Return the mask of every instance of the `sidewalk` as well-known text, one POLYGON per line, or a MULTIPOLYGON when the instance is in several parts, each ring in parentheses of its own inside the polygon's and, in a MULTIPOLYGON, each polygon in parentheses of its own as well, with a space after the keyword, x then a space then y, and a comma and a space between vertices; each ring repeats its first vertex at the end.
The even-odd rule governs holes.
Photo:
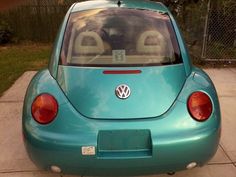
MULTIPOLYGON (((8 91, 7 90, 0 99, 0 177, 71 177, 68 175, 63 175, 50 173, 39 170, 28 158, 24 148, 21 130, 21 114, 24 96, 28 84, 35 72, 27 72, 22 75, 8 91)), ((197 168, 189 171, 177 172, 173 177, 236 177, 236 103, 236 69, 207 69, 206 71, 212 79, 217 89, 221 105, 222 119, 222 133, 220 145, 216 155, 209 163, 209 164, 201 168, 197 168)), ((167 175, 152 175, 152 177, 171 177, 167 175)))

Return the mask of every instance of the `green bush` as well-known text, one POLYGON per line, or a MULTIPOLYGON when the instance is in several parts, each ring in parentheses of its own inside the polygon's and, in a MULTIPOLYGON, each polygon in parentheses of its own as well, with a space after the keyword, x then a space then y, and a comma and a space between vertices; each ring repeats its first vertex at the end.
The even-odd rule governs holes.
POLYGON ((11 30, 9 25, 3 20, 0 20, 0 44, 5 44, 10 42, 12 38, 12 30, 11 30))

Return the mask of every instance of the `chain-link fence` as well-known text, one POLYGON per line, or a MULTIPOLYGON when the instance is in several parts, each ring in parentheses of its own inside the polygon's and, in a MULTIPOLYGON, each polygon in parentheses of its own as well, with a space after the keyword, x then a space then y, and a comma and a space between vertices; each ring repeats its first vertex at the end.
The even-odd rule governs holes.
POLYGON ((196 4, 194 3, 185 7, 183 6, 181 7, 185 9, 179 9, 179 10, 175 15, 178 23, 180 27, 187 45, 191 57, 194 61, 195 62, 199 62, 201 59, 201 54, 204 37, 203 37, 205 25, 205 23, 207 15, 207 1, 202 1, 196 4))
POLYGON ((211 5, 208 14, 208 18, 206 21, 205 37, 204 40, 202 52, 202 58, 206 59, 207 60, 236 60, 236 2, 232 1, 231 0, 232 4, 226 6, 222 6, 225 4, 219 4, 216 6, 211 5))

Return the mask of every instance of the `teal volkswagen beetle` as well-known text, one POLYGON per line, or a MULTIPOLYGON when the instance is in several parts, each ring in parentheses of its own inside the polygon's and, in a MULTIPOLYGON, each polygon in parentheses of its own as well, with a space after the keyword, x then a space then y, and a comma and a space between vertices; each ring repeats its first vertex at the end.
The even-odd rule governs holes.
POLYGON ((23 131, 25 146, 31 160, 40 168, 66 174, 95 175, 135 175, 168 173, 172 174, 177 171, 205 165, 214 155, 219 144, 221 124, 220 108, 216 91, 210 78, 201 70, 191 65, 190 59, 179 30, 173 17, 165 6, 160 3, 136 0, 111 1, 107 0, 99 0, 73 4, 65 17, 59 32, 48 68, 37 73, 29 85, 25 98, 23 110, 23 131))

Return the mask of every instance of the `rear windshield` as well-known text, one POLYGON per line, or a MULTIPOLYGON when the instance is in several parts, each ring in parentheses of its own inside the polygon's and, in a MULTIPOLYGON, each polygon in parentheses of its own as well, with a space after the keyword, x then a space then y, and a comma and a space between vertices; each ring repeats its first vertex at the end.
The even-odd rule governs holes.
POLYGON ((100 9, 90 10, 73 13, 71 15, 65 33, 61 54, 61 65, 93 66, 144 66, 153 65, 176 64, 182 62, 178 45, 175 34, 168 15, 158 13, 153 11, 136 9, 116 8, 111 8, 107 9, 100 9))

